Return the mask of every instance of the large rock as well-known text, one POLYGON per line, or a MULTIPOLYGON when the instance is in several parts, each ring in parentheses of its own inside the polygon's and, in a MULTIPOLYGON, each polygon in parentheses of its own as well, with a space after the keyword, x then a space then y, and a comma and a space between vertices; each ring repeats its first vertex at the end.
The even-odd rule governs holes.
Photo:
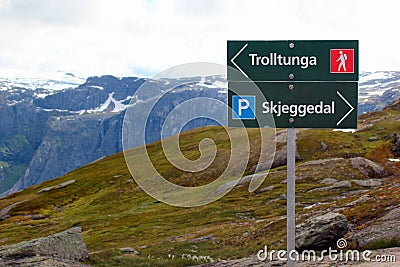
POLYGON ((349 188, 351 188, 351 184, 350 181, 344 180, 345 181, 340 181, 331 185, 331 188, 334 189, 349 188))
POLYGON ((357 169, 364 175, 367 177, 372 177, 370 178, 377 177, 384 177, 388 175, 388 173, 383 167, 376 163, 370 160, 360 157, 356 157, 350 159, 352 166, 357 169))
MULTIPOLYGON (((270 168, 273 168, 286 165, 287 163, 287 146, 285 145, 275 152, 274 158, 271 166, 270 160, 264 163, 262 163, 262 162, 258 164, 258 168, 257 172, 261 172, 266 170, 270 168)), ((301 159, 297 149, 296 148, 295 160, 298 161, 301 159)), ((250 169, 250 173, 254 173, 256 171, 257 165, 255 165, 250 169)))
MULTIPOLYGON (((287 146, 285 146, 275 152, 274 160, 271 167, 274 168, 279 166, 283 166, 287 164, 287 146)), ((298 161, 301 159, 297 149, 296 147, 295 160, 298 161)))
POLYGON ((320 250, 335 246, 337 240, 343 237, 347 232, 349 228, 348 222, 345 216, 341 214, 337 213, 330 212, 323 215, 306 219, 303 223, 299 224, 296 228, 296 249, 300 251, 310 249, 320 250))
POLYGON ((400 157, 400 134, 394 134, 393 137, 393 147, 391 149, 392 154, 397 157, 400 157))
POLYGON ((12 261, 6 261, 7 265, 2 265, 4 262, 0 259, 0 266, 15 267, 69 267, 89 267, 88 265, 80 264, 82 263, 66 260, 64 260, 52 258, 45 256, 34 256, 28 258, 16 259, 12 261))
POLYGON ((314 160, 303 163, 299 165, 299 167, 304 166, 322 165, 323 166, 331 164, 344 164, 346 163, 346 159, 342 158, 330 158, 326 159, 322 159, 314 160))
POLYGON ((347 204, 346 203, 346 207, 352 207, 368 201, 373 198, 370 195, 366 194, 364 195, 363 195, 357 199, 347 204))
POLYGON ((327 191, 336 189, 351 188, 351 182, 346 180, 341 181, 337 182, 325 187, 316 188, 316 189, 309 190, 309 192, 320 191, 327 191))
POLYGON ((88 256, 88 249, 81 236, 81 227, 75 227, 56 234, 45 237, 19 243, 7 246, 0 247, 0 266, 76 266, 79 261, 87 260, 88 256), (54 265, 50 265, 52 261, 54 265))
POLYGON ((36 192, 39 193, 46 192, 56 189, 61 189, 66 187, 67 186, 76 182, 76 180, 70 180, 66 181, 62 183, 55 186, 47 187, 42 189, 36 192))
POLYGON ((353 180, 351 181, 358 185, 364 187, 370 188, 371 187, 378 187, 382 185, 381 181, 376 179, 369 179, 365 180, 353 180))
POLYGON ((353 239, 357 241, 357 242, 361 248, 365 247, 368 244, 375 241, 385 240, 389 240, 393 238, 400 239, 400 208, 395 208, 382 217, 377 220, 373 223, 359 231, 354 233, 350 235, 349 239, 353 239))
POLYGON ((329 184, 331 185, 337 183, 338 181, 337 179, 326 177, 328 178, 325 178, 320 181, 318 181, 322 184, 329 184))

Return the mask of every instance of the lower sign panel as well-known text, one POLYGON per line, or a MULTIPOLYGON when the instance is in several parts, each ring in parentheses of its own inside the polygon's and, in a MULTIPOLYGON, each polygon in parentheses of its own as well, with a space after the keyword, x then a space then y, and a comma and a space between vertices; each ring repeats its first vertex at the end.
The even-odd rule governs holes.
POLYGON ((285 82, 256 82, 255 84, 251 82, 229 82, 228 104, 231 108, 227 115, 229 119, 228 124, 229 127, 264 127, 287 128, 295 127, 298 128, 338 128, 353 129, 357 128, 358 82, 295 82, 291 83, 285 82))

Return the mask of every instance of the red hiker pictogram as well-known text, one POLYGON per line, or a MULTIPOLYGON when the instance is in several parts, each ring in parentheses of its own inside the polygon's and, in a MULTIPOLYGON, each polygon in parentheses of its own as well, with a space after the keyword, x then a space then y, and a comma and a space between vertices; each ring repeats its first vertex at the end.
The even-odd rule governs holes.
POLYGON ((354 73, 354 49, 331 49, 330 52, 330 72, 333 73, 354 73))

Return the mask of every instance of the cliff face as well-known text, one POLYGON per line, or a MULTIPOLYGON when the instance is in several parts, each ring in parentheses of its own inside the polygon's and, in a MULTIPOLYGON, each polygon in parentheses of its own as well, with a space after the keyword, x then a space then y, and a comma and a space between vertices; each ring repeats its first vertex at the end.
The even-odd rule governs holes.
POLYGON ((35 106, 30 101, 26 100, 16 105, 9 106, 7 105, 0 105, 0 194, 12 186, 19 178, 23 176, 36 150, 39 146, 42 140, 43 135, 46 122, 51 114, 37 110, 35 106))
POLYGON ((29 186, 63 175, 67 172, 100 158, 114 153, 121 150, 121 136, 122 118, 121 114, 102 114, 93 116, 72 116, 50 117, 46 125, 43 138, 41 143, 37 149, 24 176, 13 186, 12 191, 16 191, 29 186))

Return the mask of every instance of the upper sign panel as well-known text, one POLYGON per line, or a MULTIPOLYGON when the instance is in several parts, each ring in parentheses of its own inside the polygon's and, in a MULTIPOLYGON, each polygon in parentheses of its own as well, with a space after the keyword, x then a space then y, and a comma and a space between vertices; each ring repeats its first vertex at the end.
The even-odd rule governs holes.
POLYGON ((236 69, 240 72, 231 71, 228 67, 228 80, 233 81, 244 81, 249 79, 255 81, 358 81, 359 72, 358 65, 358 41, 352 40, 343 40, 327 41, 228 41, 228 53, 227 57, 228 61, 228 66, 236 69))

